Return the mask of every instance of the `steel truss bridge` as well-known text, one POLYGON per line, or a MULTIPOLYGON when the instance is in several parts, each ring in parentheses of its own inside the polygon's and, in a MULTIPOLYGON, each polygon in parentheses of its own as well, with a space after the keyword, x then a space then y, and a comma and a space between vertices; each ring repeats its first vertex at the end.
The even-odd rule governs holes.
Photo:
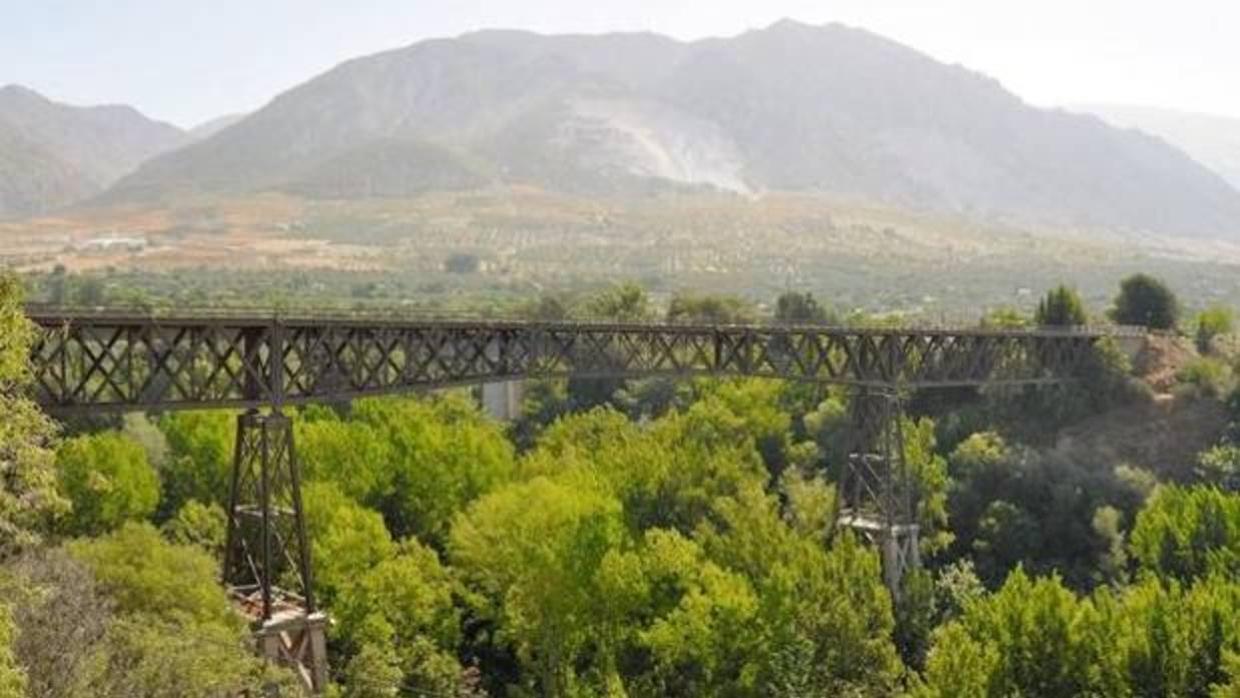
POLYGON ((1133 336, 1134 328, 992 329, 966 328, 851 328, 810 326, 626 324, 496 321, 409 320, 348 316, 202 315, 155 315, 132 312, 78 312, 31 309, 30 316, 45 332, 32 357, 38 401, 52 412, 275 407, 527 378, 729 375, 767 377, 878 388, 897 387, 911 390, 948 387, 1059 382, 1079 369, 1102 336, 1133 336))
POLYGON ((1089 372, 1098 342, 1109 337, 1141 339, 1143 328, 879 328, 758 325, 636 324, 403 318, 392 315, 153 313, 139 311, 28 308, 28 315, 43 330, 32 352, 33 384, 38 401, 52 414, 110 411, 239 408, 223 576, 235 596, 253 612, 261 652, 300 669, 306 686, 317 689, 326 684, 324 617, 316 611, 291 421, 281 410, 286 406, 522 379, 568 377, 753 376, 853 386, 853 433, 849 459, 840 472, 844 522, 880 545, 888 586, 898 595, 903 571, 917 564, 916 487, 907 476, 899 415, 902 395, 924 389, 1061 383, 1089 372))

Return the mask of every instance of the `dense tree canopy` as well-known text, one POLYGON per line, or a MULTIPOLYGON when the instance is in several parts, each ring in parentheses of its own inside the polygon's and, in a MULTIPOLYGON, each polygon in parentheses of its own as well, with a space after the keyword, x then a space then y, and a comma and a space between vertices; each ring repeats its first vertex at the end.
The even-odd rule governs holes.
POLYGON ((1131 538, 1132 551, 1141 567, 1162 577, 1187 583, 1215 574, 1233 579, 1240 578, 1240 494, 1229 494, 1213 488, 1183 488, 1170 486, 1159 489, 1148 505, 1137 515, 1131 538))
POLYGON ((16 277, 0 270, 0 560, 24 547, 36 544, 52 519, 66 511, 68 504, 57 490, 53 448, 56 430, 54 425, 24 393, 30 379, 28 359, 35 332, 34 326, 25 318, 22 307, 22 288, 16 277))
POLYGON ((791 324, 838 324, 838 317, 827 308, 823 306, 813 297, 812 293, 804 293, 789 291, 780 295, 776 301, 775 314, 775 319, 780 322, 791 324))
POLYGON ((227 505, 231 468, 235 445, 236 415, 220 411, 188 411, 168 414, 161 419, 160 428, 166 438, 169 452, 164 471, 161 475, 163 490, 161 501, 161 512, 164 517, 169 516, 190 500, 227 505))
POLYGON ((146 453, 139 444, 116 433, 105 432, 71 438, 60 445, 56 458, 61 488, 72 504, 72 510, 66 522, 67 531, 74 534, 97 535, 114 529, 125 522, 145 519, 154 513, 159 502, 160 488, 158 476, 147 460, 146 453))
POLYGON ((1135 274, 1123 280, 1111 314, 1114 320, 1121 324, 1146 326, 1155 329, 1169 330, 1176 327, 1179 316, 1179 304, 1175 296, 1163 282, 1146 274, 1135 274))
POLYGON ((730 296, 705 296, 681 294, 671 298, 666 317, 669 322, 689 322, 709 324, 734 324, 743 323, 754 319, 754 312, 743 299, 730 296))

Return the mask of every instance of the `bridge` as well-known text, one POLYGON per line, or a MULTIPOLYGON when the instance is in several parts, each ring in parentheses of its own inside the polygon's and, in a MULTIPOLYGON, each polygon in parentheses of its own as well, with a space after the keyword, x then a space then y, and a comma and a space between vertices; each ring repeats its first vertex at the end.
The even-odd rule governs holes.
POLYGON ((1132 339, 1144 336, 1143 328, 1113 327, 1035 328, 922 327, 886 328, 759 324, 737 325, 529 321, 411 317, 388 314, 170 312, 29 307, 28 316, 43 330, 31 356, 36 400, 52 414, 111 411, 236 408, 239 414, 229 505, 223 581, 256 619, 256 636, 263 654, 298 667, 308 688, 325 686, 324 616, 316 610, 291 423, 283 407, 513 380, 563 377, 752 376, 852 386, 854 434, 840 479, 842 521, 880 545, 888 587, 898 595, 904 570, 917 565, 916 489, 906 472, 899 415, 901 395, 911 391, 970 386, 1052 384, 1074 379, 1089 369, 1099 342, 1106 338, 1132 339))
POLYGON ((1073 374, 1101 337, 1134 335, 1135 328, 986 329, 980 328, 863 328, 761 325, 632 324, 395 318, 376 315, 156 314, 137 312, 30 309, 29 316, 45 330, 32 358, 38 401, 51 412, 274 407, 526 378, 726 375, 767 377, 882 388, 894 386, 910 389, 1056 382, 1073 374))

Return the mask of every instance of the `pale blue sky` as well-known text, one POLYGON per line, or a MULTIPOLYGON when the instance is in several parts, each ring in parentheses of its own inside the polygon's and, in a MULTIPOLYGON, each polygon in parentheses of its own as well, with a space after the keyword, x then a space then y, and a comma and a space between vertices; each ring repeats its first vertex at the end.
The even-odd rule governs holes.
POLYGON ((257 108, 282 91, 346 59, 435 37, 489 27, 525 28, 546 32, 599 32, 615 30, 651 30, 683 38, 733 34, 787 17, 813 23, 840 21, 885 34, 948 62, 958 62, 996 77, 1016 93, 1037 104, 1104 102, 1167 107, 1240 116, 1240 2, 1229 0, 829 0, 344 0, 0 0, 0 84, 16 82, 72 104, 128 102, 152 116, 187 127, 221 114, 257 108))

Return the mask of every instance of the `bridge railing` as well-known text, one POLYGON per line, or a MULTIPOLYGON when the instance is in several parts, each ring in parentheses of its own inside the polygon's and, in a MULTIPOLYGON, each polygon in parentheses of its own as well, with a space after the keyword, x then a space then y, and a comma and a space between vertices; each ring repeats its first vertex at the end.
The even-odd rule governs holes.
POLYGON ((532 327, 577 327, 601 329, 668 328, 687 330, 731 329, 791 329, 836 330, 853 333, 967 332, 971 334, 1000 336, 1039 335, 1138 337, 1161 333, 1142 326, 1110 324, 1095 324, 1071 326, 989 326, 981 323, 907 322, 795 323, 764 317, 742 322, 705 322, 698 319, 674 320, 663 318, 646 321, 628 321, 607 317, 585 317, 578 315, 557 319, 538 318, 513 314, 467 313, 402 308, 345 310, 332 308, 322 310, 306 309, 134 306, 77 306, 26 304, 26 314, 46 326, 58 319, 99 322, 140 320, 184 324, 199 322, 226 322, 252 326, 268 324, 430 324, 449 326, 532 327))

